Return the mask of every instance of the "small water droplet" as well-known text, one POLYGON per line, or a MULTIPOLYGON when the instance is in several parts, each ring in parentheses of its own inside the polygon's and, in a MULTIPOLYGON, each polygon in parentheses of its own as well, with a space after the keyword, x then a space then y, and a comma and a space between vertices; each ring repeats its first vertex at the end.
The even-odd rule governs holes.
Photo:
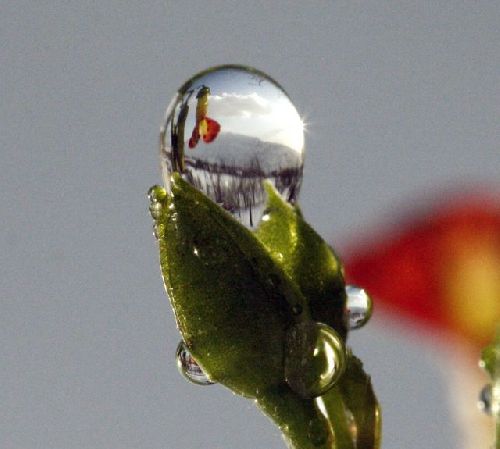
POLYGON ((185 343, 182 340, 177 347, 176 355, 177 365, 180 372, 185 378, 194 383, 200 385, 210 385, 215 382, 210 381, 207 376, 200 367, 192 356, 185 343))
POLYGON ((287 202, 295 203, 300 189, 303 169, 304 125, 296 109, 283 89, 267 75, 252 68, 231 65, 215 67, 195 75, 182 86, 168 107, 160 136, 160 159, 165 186, 169 189, 171 173, 176 172, 181 173, 183 178, 220 205, 246 226, 252 228, 257 226, 263 214, 267 197, 262 182, 269 181, 287 202))
POLYGON ((149 207, 149 211, 152 218, 156 220, 161 216, 163 205, 163 201, 166 197, 166 191, 162 186, 154 185, 149 189, 147 194, 150 203, 149 207))
POLYGON ((335 384, 342 374, 345 368, 345 347, 340 337, 334 329, 324 324, 310 321, 296 324, 287 332, 285 362, 285 378, 290 387, 301 396, 305 398, 316 397, 326 392, 335 384))
POLYGON ((163 201, 166 197, 166 191, 163 187, 158 185, 153 185, 148 191, 147 195, 150 202, 151 203, 157 203, 163 201))
POLYGON ((162 224, 158 222, 154 222, 153 226, 152 227, 153 232, 153 236, 158 240, 162 238, 164 235, 165 226, 162 224))
POLYGON ((150 214, 152 218, 156 220, 157 219, 161 216, 162 206, 163 208, 162 203, 158 202, 152 202, 149 207, 150 214))
POLYGON ((478 408, 486 414, 491 415, 492 413, 492 385, 490 384, 486 384, 482 389, 479 395, 478 404, 478 408))
POLYGON ((351 331, 362 327, 367 323, 371 316, 373 307, 371 298, 364 289, 354 286, 348 285, 346 288, 347 299, 346 300, 346 313, 348 321, 348 326, 351 331))

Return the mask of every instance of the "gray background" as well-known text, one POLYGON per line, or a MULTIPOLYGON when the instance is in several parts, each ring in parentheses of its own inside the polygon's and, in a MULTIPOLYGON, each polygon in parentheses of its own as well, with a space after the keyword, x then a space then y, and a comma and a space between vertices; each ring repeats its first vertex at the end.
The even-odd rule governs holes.
MULTIPOLYGON (((261 68, 283 84, 308 123, 306 171, 301 203, 308 221, 340 247, 416 200, 464 183, 498 184, 500 169, 498 142, 500 4, 496 1, 245 2, 201 1, 158 2, 80 1, 0 1, 0 168, 0 250, 0 448, 5 449, 126 448, 225 449, 283 448, 279 433, 249 402, 218 386, 203 388, 186 383, 175 370, 174 353, 179 337, 162 285, 145 193, 149 186, 160 181, 157 152, 159 126, 166 106, 178 86, 195 71, 220 63, 243 63, 261 68)), ((418 343, 416 335, 380 316, 350 340, 371 374, 384 409, 384 448, 456 448, 459 440, 447 409, 444 381, 438 367, 439 351, 418 343)))

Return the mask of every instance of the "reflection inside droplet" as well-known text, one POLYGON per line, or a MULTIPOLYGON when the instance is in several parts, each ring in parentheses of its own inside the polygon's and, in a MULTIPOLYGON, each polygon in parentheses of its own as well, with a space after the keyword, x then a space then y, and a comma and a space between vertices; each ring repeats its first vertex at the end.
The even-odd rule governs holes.
POLYGON ((365 325, 371 317, 372 311, 372 302, 371 298, 363 288, 348 285, 346 288, 347 299, 346 300, 346 311, 349 329, 352 330, 357 329, 365 325))
POLYGON ((201 368, 197 363, 193 357, 185 344, 182 340, 177 347, 176 355, 177 365, 180 372, 185 378, 192 382, 196 384, 203 385, 210 385, 214 383, 208 379, 208 378, 201 368))
POLYGON ((268 180, 287 202, 295 203, 299 191, 302 177, 304 138, 303 122, 284 90, 273 80, 262 72, 240 66, 219 66, 196 75, 182 86, 168 108, 161 134, 160 156, 164 183, 168 190, 171 172, 181 173, 183 178, 201 191, 247 226, 255 227, 261 219, 266 199, 262 181, 268 180))

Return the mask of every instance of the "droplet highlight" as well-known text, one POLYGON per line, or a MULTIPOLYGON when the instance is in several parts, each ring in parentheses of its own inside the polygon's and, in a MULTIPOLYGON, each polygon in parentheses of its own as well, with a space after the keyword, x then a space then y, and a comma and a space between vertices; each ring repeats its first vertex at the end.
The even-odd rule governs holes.
POLYGON ((346 293, 347 297, 346 302, 346 313, 347 323, 350 330, 358 329, 364 326, 369 320, 372 314, 373 307, 371 298, 365 290, 365 289, 359 287, 348 285, 350 286, 346 286, 346 293))
POLYGON ((492 415, 492 385, 487 383, 482 389, 479 395, 478 402, 477 404, 479 409, 484 413, 488 415, 492 415))
POLYGON ((177 365, 180 373, 188 380, 193 383, 200 385, 210 385, 215 382, 210 381, 207 375, 203 371, 194 358, 193 358, 184 341, 181 341, 177 347, 176 356, 177 365))
POLYGON ((343 373, 346 365, 345 356, 345 347, 340 337, 334 329, 324 324, 311 321, 295 324, 288 332, 286 340, 285 371, 285 378, 290 387, 303 398, 313 398, 321 395, 330 389, 338 380, 343 373))
POLYGON ((266 195, 263 185, 264 181, 270 182, 285 200, 291 203, 296 201, 302 181, 304 145, 304 125, 295 107, 282 87, 266 74, 251 68, 231 65, 215 67, 195 75, 181 87, 167 109, 160 136, 160 160, 165 185, 168 190, 172 173, 176 172, 182 174, 183 178, 209 197, 246 226, 252 228, 257 226, 262 217, 266 201, 266 195))

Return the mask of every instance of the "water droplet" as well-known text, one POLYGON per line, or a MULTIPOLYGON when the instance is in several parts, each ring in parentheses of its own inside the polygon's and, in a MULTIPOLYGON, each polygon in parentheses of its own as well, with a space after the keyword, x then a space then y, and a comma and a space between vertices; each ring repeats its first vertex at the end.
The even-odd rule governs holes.
POLYGON ((237 219, 248 227, 256 227, 263 214, 267 197, 262 182, 269 181, 287 202, 295 203, 301 184, 303 165, 304 125, 296 109, 283 89, 267 75, 254 69, 240 66, 219 66, 195 75, 182 86, 168 107, 160 137, 160 155, 162 171, 165 185, 168 189, 172 172, 179 172, 186 180, 228 211, 237 219))
POLYGON ((343 342, 335 330, 325 324, 309 321, 296 324, 287 332, 285 364, 285 378, 290 387, 302 397, 309 398, 318 396, 329 390, 341 376, 345 368, 345 350, 343 342))
POLYGON ((149 207, 150 214, 152 218, 156 220, 157 219, 161 216, 162 206, 162 204, 158 202, 152 202, 149 207))
POLYGON ((180 372, 185 378, 192 382, 196 384, 203 385, 210 385, 215 382, 210 381, 207 376, 200 367, 192 356, 185 343, 182 340, 178 345, 176 353, 177 365, 180 372))
POLYGON ((156 185, 151 187, 148 191, 147 195, 150 202, 149 209, 151 217, 156 221, 161 215, 163 205, 163 201, 166 197, 166 190, 160 186, 156 185))
POLYGON ((347 298, 346 303, 346 313, 348 321, 348 327, 352 330, 359 329, 367 323, 371 316, 373 307, 371 298, 363 288, 348 285, 346 289, 347 298))
POLYGON ((166 190, 162 187, 158 185, 154 185, 149 189, 147 194, 149 199, 150 203, 157 203, 163 201, 166 197, 166 190))
POLYGON ((479 396, 478 403, 478 408, 485 413, 489 415, 493 414, 492 413, 492 385, 490 384, 486 384, 482 389, 479 396))
POLYGON ((157 240, 161 238, 162 237, 163 229, 164 229, 163 225, 160 224, 156 222, 153 225, 152 230, 153 228, 153 235, 157 240))

